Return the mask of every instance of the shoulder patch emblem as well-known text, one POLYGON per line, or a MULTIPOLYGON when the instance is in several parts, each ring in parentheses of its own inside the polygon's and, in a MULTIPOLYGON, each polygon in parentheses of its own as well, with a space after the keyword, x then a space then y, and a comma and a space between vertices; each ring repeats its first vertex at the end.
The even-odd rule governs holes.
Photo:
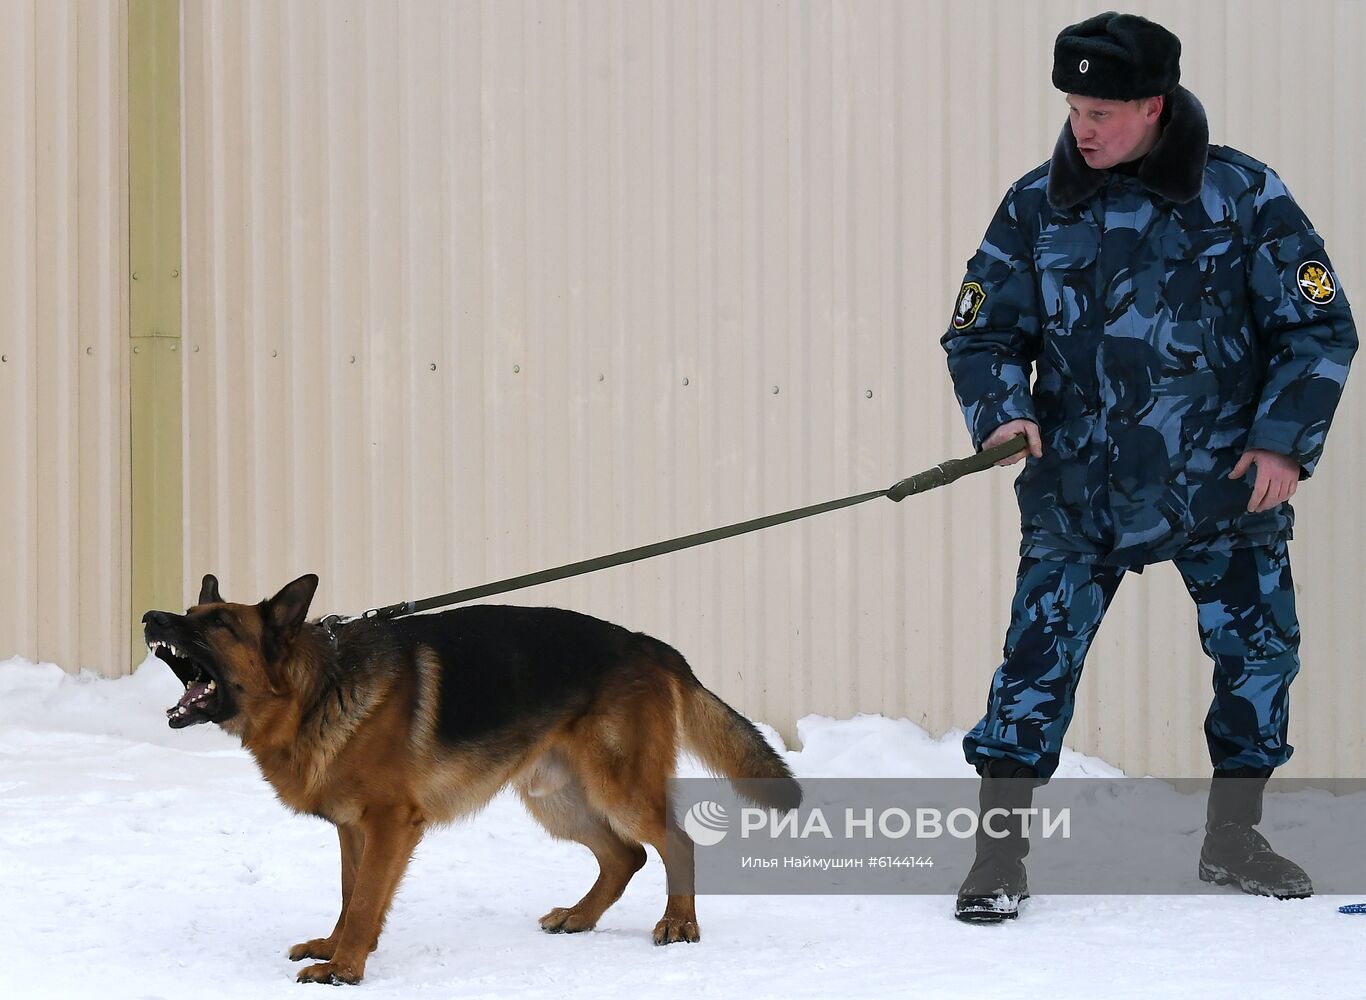
POLYGON ((980 284, 974 281, 964 282, 957 298, 957 303, 953 316, 952 325, 955 330, 964 330, 973 324, 982 305, 985 301, 986 295, 980 284))
POLYGON ((1296 279, 1298 288, 1305 299, 1315 304, 1324 305, 1333 301, 1337 291, 1333 277, 1326 265, 1318 261, 1311 260, 1301 264, 1297 271, 1296 279))

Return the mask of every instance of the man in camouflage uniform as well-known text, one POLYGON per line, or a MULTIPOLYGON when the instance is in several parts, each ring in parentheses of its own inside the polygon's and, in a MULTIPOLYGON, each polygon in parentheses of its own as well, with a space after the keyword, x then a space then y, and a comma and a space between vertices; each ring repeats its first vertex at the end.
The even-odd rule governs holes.
MULTIPOLYGON (((1287 691, 1298 668, 1298 627, 1286 544, 1294 519, 1287 498, 1313 473, 1357 343, 1352 317, 1318 234, 1272 169, 1241 152, 1210 144, 1201 103, 1178 83, 1180 43, 1168 30, 1137 16, 1107 13, 1064 29, 1056 41, 1053 83, 1068 96, 1069 116, 1050 161, 1012 184, 971 261, 943 344, 957 395, 976 446, 989 447, 1024 432, 1029 442, 1027 464, 1015 483, 1024 531, 1012 619, 984 716, 963 741, 966 755, 982 775, 982 808, 1022 808, 1056 768, 1085 654, 1124 574, 1154 562, 1173 560, 1197 606, 1200 640, 1214 664, 1214 698, 1204 726, 1214 770, 1200 877, 1283 898, 1312 892, 1306 873, 1274 852, 1256 830, 1265 780, 1293 751, 1287 740, 1287 691)), ((977 862, 959 894, 956 916, 971 921, 1013 917, 1027 892, 1023 862, 1029 843, 1017 820, 1001 838, 979 835, 977 862)))

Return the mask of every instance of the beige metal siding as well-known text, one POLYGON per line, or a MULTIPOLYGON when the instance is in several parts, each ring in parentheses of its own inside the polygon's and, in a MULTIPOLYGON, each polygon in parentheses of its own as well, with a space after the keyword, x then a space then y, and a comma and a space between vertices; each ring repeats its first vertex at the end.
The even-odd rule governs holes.
MULTIPOLYGON (((937 343, 963 268, 1007 184, 1047 156, 1064 115, 1048 80, 1052 35, 1091 10, 1076 3, 743 2, 185 2, 187 579, 214 570, 230 596, 254 599, 306 570, 323 575, 318 610, 357 611, 882 485, 968 447, 937 343)), ((976 721, 1000 648, 1016 562, 1017 526, 1008 475, 1001 472, 896 507, 883 503, 507 599, 568 605, 662 635, 687 653, 701 677, 744 711, 785 728, 807 712, 903 714, 937 732, 976 721)), ((1184 37, 1186 80, 1210 108, 1214 135, 1274 163, 1325 233, 1349 292, 1366 277, 1366 221, 1360 189, 1363 8, 1345 0, 1303 11, 1282 3, 1139 4, 1184 37)), ((1170 566, 1128 580, 1093 654, 1071 743, 1137 772, 1200 773, 1209 671, 1196 646, 1194 616, 1170 566)), ((1304 490, 1295 554, 1306 639, 1294 713, 1300 773, 1357 773, 1366 761, 1351 709, 1363 699, 1354 647, 1366 538, 1353 512, 1363 484, 1361 392, 1353 385, 1322 470, 1304 490)))
POLYGON ((0 652, 114 673, 126 671, 128 525, 126 515, 127 460, 126 273, 123 22, 122 5, 6 0, 0 4, 0 219, 0 422, 0 552, 9 566, 0 583, 0 652))

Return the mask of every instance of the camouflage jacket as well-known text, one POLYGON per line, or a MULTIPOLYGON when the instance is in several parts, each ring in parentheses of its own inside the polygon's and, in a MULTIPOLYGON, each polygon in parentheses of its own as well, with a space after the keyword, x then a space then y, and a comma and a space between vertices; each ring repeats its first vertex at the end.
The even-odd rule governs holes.
POLYGON ((971 261, 943 344, 956 393, 976 446, 1000 424, 1022 417, 1039 423, 1045 454, 1028 460, 1015 485, 1023 524, 1022 555, 1136 566, 1198 551, 1221 551, 1290 537, 1294 513, 1288 503, 1255 515, 1246 510, 1257 470, 1236 481, 1227 477, 1245 449, 1262 448, 1294 457, 1306 478, 1315 468, 1357 344, 1353 319, 1321 240, 1278 176, 1264 164, 1227 147, 1210 146, 1203 109, 1193 95, 1178 87, 1161 138, 1133 175, 1087 168, 1066 125, 1051 160, 1012 185, 971 261))

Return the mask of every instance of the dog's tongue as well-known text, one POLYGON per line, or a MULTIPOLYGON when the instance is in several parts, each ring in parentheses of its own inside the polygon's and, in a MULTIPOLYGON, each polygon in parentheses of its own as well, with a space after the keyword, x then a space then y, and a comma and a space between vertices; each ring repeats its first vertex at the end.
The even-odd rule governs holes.
POLYGON ((167 717, 173 719, 186 713, 191 709, 205 707, 199 702, 206 702, 210 694, 207 681, 199 680, 190 684, 183 696, 175 706, 166 710, 167 717))

